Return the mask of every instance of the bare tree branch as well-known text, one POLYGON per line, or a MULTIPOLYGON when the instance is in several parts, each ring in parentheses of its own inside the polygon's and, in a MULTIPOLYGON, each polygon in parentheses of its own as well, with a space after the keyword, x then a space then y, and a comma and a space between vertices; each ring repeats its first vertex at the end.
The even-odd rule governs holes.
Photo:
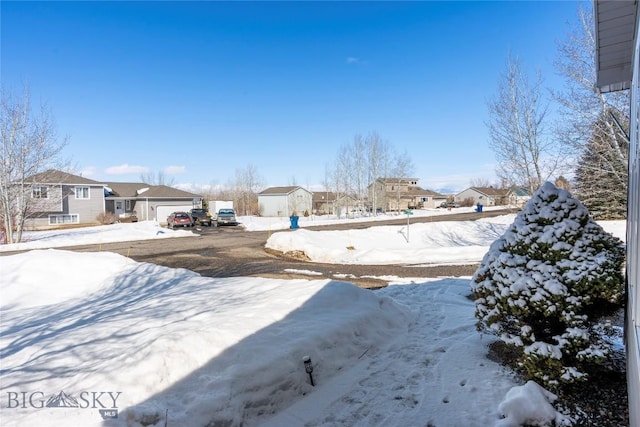
POLYGON ((498 165, 497 176, 509 185, 517 185, 524 186, 532 193, 557 170, 563 156, 558 145, 546 136, 545 127, 548 104, 542 99, 542 76, 537 72, 535 80, 530 81, 525 73, 521 68, 519 60, 510 55, 507 60, 505 72, 501 75, 495 97, 487 103, 489 112, 488 124, 490 139, 489 144, 495 154, 498 165))
POLYGON ((29 90, 25 89, 21 98, 18 99, 4 89, 0 89, 0 134, 1 138, 0 153, 0 219, 7 243, 17 243, 21 241, 25 222, 38 212, 38 199, 31 196, 34 185, 33 177, 38 174, 43 174, 47 169, 63 167, 59 155, 66 144, 66 139, 58 140, 54 120, 48 109, 43 105, 37 115, 31 108, 29 90))

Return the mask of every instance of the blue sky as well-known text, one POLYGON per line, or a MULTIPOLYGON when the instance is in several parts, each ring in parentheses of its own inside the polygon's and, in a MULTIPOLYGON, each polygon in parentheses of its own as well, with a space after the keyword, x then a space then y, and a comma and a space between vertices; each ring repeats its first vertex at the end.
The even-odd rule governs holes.
POLYGON ((27 83, 34 103, 46 102, 56 119, 58 134, 70 137, 65 152, 82 175, 100 181, 137 181, 142 172, 163 172, 177 184, 224 185, 232 179, 236 170, 253 163, 267 186, 298 184, 307 187, 323 183, 326 165, 333 163, 341 145, 352 141, 355 135, 375 131, 399 151, 407 151, 414 160, 416 176, 424 188, 463 190, 473 178, 494 179, 494 157, 488 146, 486 101, 493 96, 509 51, 518 55, 527 69, 541 69, 547 85, 558 89, 562 83, 553 67, 558 45, 577 18, 578 1, 379 2, 0 2, 1 7, 1 80, 3 88, 18 92, 27 83))

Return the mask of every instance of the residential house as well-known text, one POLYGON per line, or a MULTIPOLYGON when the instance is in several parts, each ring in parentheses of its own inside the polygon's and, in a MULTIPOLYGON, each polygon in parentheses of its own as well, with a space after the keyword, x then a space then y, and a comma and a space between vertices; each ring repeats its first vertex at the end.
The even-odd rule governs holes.
POLYGON ((336 209, 336 215, 339 217, 356 214, 359 215, 365 212, 367 208, 366 201, 360 200, 356 197, 352 195, 345 194, 338 195, 335 203, 336 209))
POLYGON ((105 205, 104 190, 104 184, 90 179, 56 170, 48 170, 28 178, 30 189, 31 207, 29 217, 25 222, 25 229, 34 229, 47 228, 70 224, 99 224, 98 215, 104 212, 105 205))
POLYGON ((457 203, 461 203, 469 199, 473 200, 472 205, 480 204, 484 206, 500 206, 509 204, 511 195, 511 190, 507 189, 502 189, 491 187, 471 187, 455 195, 454 199, 457 203))
POLYGON ((369 186, 369 203, 372 207, 381 208, 386 211, 396 211, 408 209, 425 208, 434 208, 438 206, 448 198, 436 192, 418 187, 418 178, 377 178, 374 183, 369 186))
POLYGON ((339 195, 333 192, 321 191, 323 192, 314 192, 312 196, 313 213, 317 215, 333 215, 342 216, 348 213, 360 212, 364 212, 366 208, 364 201, 358 201, 356 197, 350 195, 344 194, 339 195))
POLYGON ((82 225, 97 225, 101 223, 97 216, 107 213, 114 213, 119 220, 154 220, 164 224, 168 215, 175 210, 187 210, 200 205, 202 196, 163 185, 157 186, 141 183, 100 182, 76 175, 56 170, 49 170, 29 178, 31 205, 31 213, 25 224, 25 229, 53 228, 58 226, 71 224, 82 225))
POLYGON ((334 215, 336 212, 336 201, 337 197, 335 192, 323 191, 319 192, 312 192, 312 212, 317 215, 334 215))
POLYGON ((532 196, 529 191, 523 188, 519 187, 512 187, 509 196, 509 204, 515 206, 519 208, 523 208, 524 206, 531 197, 532 196))
POLYGON ((164 225, 168 216, 175 211, 188 211, 192 208, 201 206, 202 199, 200 195, 163 185, 153 185, 137 182, 106 182, 105 187, 105 211, 114 213, 119 219, 125 221, 133 217, 140 221, 149 220, 154 220, 164 225))
POLYGON ((312 213, 312 202, 313 196, 311 192, 299 186, 284 186, 282 187, 269 187, 258 194, 258 201, 259 211, 262 216, 274 216, 279 217, 297 215, 299 216, 312 213))
POLYGON ((628 189, 628 210, 626 247, 627 251, 626 278, 627 287, 626 292, 625 340, 627 355, 626 366, 629 409, 629 426, 640 426, 640 351, 640 33, 640 14, 638 1, 612 1, 594 0, 595 42, 596 49, 595 60, 598 88, 601 93, 630 89, 630 130, 628 189))

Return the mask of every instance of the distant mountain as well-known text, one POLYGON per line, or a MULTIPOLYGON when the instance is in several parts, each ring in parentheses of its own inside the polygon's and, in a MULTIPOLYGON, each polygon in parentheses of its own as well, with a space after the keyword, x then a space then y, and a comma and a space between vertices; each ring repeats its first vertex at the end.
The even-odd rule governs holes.
POLYGON ((78 401, 74 397, 67 395, 64 391, 60 391, 57 395, 53 395, 46 401, 46 407, 79 407, 78 401))
POLYGON ((453 189, 449 188, 440 188, 432 190, 440 194, 445 195, 452 195, 456 194, 460 192, 460 190, 453 189))

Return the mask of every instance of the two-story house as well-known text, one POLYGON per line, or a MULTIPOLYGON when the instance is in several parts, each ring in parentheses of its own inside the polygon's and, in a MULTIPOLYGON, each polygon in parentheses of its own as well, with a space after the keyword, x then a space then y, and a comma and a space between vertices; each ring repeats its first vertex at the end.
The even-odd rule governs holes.
POLYGON ((447 199, 446 196, 430 190, 426 190, 418 186, 418 178, 379 178, 368 187, 369 195, 369 203, 371 207, 380 208, 386 211, 398 211, 407 209, 428 208, 435 208, 447 199))

